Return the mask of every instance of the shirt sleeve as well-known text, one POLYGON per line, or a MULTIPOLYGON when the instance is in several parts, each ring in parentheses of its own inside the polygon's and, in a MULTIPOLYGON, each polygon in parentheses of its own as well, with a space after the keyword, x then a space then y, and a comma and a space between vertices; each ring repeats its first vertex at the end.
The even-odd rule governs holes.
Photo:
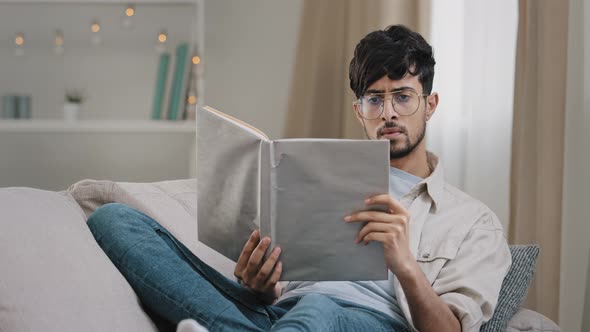
POLYGON ((482 215, 467 234, 460 246, 456 256, 445 264, 441 270, 433 285, 433 289, 448 306, 460 321, 463 332, 470 331, 479 331, 482 324, 490 319, 497 303, 502 282, 511 264, 511 254, 499 220, 493 213, 489 212, 482 215))

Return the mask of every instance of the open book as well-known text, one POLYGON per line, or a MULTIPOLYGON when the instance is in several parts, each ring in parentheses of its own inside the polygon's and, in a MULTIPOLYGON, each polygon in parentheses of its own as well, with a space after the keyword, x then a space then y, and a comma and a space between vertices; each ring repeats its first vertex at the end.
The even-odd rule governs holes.
POLYGON ((259 130, 237 119, 208 107, 198 110, 197 124, 198 240, 236 262, 253 229, 260 228, 261 236, 268 236, 272 239, 271 248, 277 245, 282 249, 280 259, 284 265, 281 280, 297 281, 316 280, 386 280, 387 273, 381 244, 372 242, 368 245, 355 244, 354 240, 364 223, 345 223, 343 217, 358 210, 368 210, 363 200, 372 195, 389 192, 389 142, 384 140, 294 139, 271 140, 259 130))

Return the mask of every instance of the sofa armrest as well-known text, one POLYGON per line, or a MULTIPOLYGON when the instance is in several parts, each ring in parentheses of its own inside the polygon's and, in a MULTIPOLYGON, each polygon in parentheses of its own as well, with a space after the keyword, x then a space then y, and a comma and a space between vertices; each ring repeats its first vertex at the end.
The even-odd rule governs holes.
POLYGON ((106 331, 157 331, 156 327, 142 308, 131 287, 98 245, 85 223, 86 216, 68 192, 53 192, 31 188, 13 187, 0 189, 0 331, 42 331, 46 332, 77 331, 99 332, 106 331))
POLYGON ((507 328, 507 332, 561 332, 560 327, 548 318, 537 312, 524 308, 520 308, 514 316, 510 320, 507 328))

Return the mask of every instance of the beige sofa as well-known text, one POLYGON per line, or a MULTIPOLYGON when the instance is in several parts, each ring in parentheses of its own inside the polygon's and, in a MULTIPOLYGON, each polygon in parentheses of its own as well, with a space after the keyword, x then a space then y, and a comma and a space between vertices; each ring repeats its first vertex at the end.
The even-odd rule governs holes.
MULTIPOLYGON (((118 183, 110 181, 83 180, 60 192, 45 191, 31 188, 0 188, 0 319, 0 332, 27 331, 157 331, 157 326, 143 308, 130 286, 95 242, 85 223, 87 218, 98 206, 111 202, 120 202, 140 210, 157 220, 197 255, 227 276, 232 277, 233 263, 197 241, 196 180, 189 179, 154 183, 118 183)), ((510 320, 508 331, 560 331, 554 323, 536 312, 521 308, 510 320)), ((178 329, 184 331, 197 331, 197 325, 188 324, 178 329)))

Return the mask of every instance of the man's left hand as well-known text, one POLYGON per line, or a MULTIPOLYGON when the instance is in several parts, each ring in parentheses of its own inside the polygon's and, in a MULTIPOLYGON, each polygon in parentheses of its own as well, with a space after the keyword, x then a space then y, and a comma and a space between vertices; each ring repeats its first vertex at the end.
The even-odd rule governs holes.
POLYGON ((409 246, 409 228, 410 214, 400 202, 387 194, 379 194, 371 197, 364 201, 366 205, 378 205, 387 206, 387 212, 373 211, 363 211, 357 212, 345 217, 345 222, 368 222, 360 231, 356 239, 356 243, 364 242, 366 245, 371 241, 376 241, 382 243, 384 250, 385 259, 388 269, 396 275, 399 273, 411 273, 416 266, 416 261, 411 252, 409 246))

